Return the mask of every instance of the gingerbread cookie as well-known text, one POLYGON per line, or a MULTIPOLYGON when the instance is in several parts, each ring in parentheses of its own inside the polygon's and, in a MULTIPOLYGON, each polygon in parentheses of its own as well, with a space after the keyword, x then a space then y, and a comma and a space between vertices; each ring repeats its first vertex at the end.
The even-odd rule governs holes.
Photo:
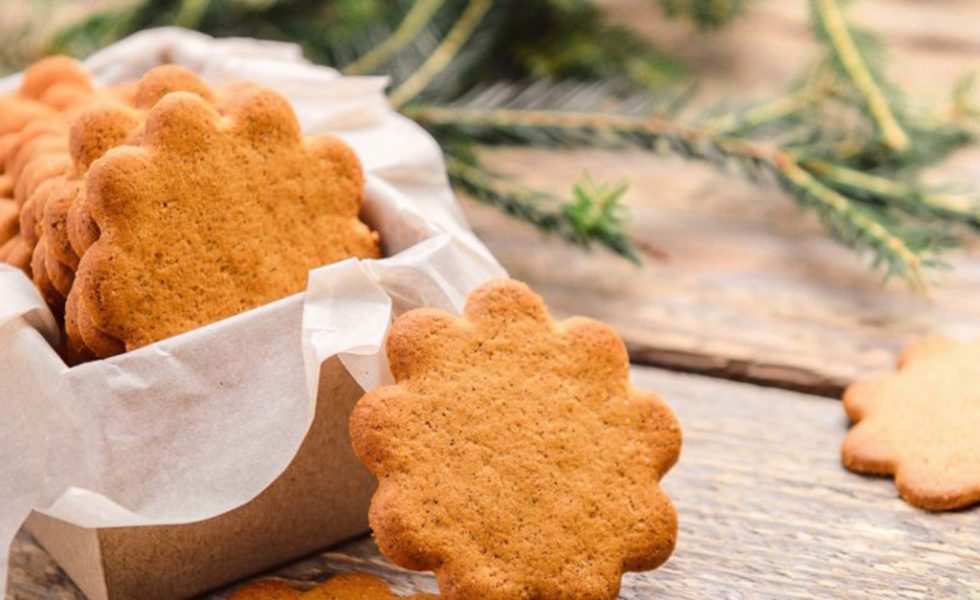
POLYGON ((285 582, 274 580, 261 580, 246 585, 235 590, 228 598, 228 600, 292 600, 301 598, 303 593, 285 582))
POLYGON ((0 198, 0 247, 16 235, 18 230, 19 216, 19 211, 16 202, 11 199, 4 198, 0 198))
MULTIPOLYGON (((283 582, 272 580, 262 580, 237 589, 228 600, 292 600, 296 599, 311 600, 397 600, 402 597, 394 594, 383 580, 377 577, 358 573, 351 573, 336 576, 304 593, 283 582)), ((410 596, 410 600, 433 600, 438 597, 428 594, 410 596)))
POLYGON ((980 354, 980 340, 972 342, 956 342, 941 338, 928 338, 910 346, 899 359, 899 372, 867 379, 851 385, 845 392, 844 405, 849 417, 856 424, 847 435, 842 450, 843 463, 848 468, 858 472, 878 475, 894 475, 899 494, 911 504, 933 511, 957 509, 980 502, 980 354))
POLYGON ((657 483, 679 457, 681 431, 670 409, 654 395, 634 389, 629 382, 629 363, 624 344, 609 326, 583 317, 554 322, 540 297, 518 281, 498 280, 481 285, 468 297, 462 319, 431 308, 412 311, 394 321, 385 347, 396 383, 364 395, 351 414, 351 435, 356 454, 380 481, 371 505, 369 521, 384 555, 405 568, 436 571, 442 593, 449 598, 616 598, 623 572, 655 569, 671 555, 676 539, 676 511, 657 483))
POLYGON ((20 236, 15 236, 0 247, 0 260, 24 271, 30 278, 31 272, 32 250, 23 240, 20 236))
POLYGON ((226 117, 200 96, 184 92, 169 93, 150 111, 139 143, 115 148, 93 164, 86 179, 85 199, 101 235, 82 257, 71 294, 81 294, 78 307, 98 329, 132 349, 205 325, 305 289, 309 270, 347 257, 379 257, 378 237, 358 218, 364 182, 360 164, 348 146, 331 136, 305 140, 287 100, 269 90, 254 87, 225 100, 226 117))
POLYGON ((174 65, 165 65, 149 70, 132 89, 133 103, 138 109, 132 109, 117 102, 94 103, 78 114, 73 120, 69 137, 69 145, 73 167, 62 191, 52 202, 52 206, 45 209, 44 235, 49 236, 48 249, 59 261, 74 271, 78 266, 79 258, 98 237, 98 231, 86 206, 82 182, 92 163, 103 156, 110 149, 125 143, 134 143, 145 119, 145 111, 167 94, 179 91, 194 93, 208 100, 213 100, 214 94, 204 81, 188 69, 174 65))
MULTIPOLYGON (((305 600, 397 600, 402 597, 394 594, 383 580, 374 576, 357 573, 351 573, 336 576, 316 587, 311 589, 301 596, 305 600)), ((437 596, 426 594, 418 594, 410 597, 411 600, 419 600, 436 599, 437 596)))
POLYGON ((93 91, 90 76, 83 66, 76 60, 70 57, 58 55, 45 58, 34 63, 24 71, 23 78, 17 94, 23 97, 34 100, 40 100, 54 88, 82 90, 93 91))

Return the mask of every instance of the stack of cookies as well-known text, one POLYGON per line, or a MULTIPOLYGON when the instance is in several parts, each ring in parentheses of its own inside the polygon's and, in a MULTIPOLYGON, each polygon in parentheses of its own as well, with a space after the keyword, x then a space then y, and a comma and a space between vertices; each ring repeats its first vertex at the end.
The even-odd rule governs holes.
POLYGON ((364 183, 362 168, 351 149, 334 137, 304 138, 288 101, 271 90, 243 82, 214 90, 189 70, 171 65, 150 70, 140 81, 105 89, 96 88, 80 64, 62 56, 38 62, 26 71, 20 90, 0 99, 0 260, 25 270, 65 329, 65 358, 72 364, 123 353, 304 290, 310 269, 348 258, 380 257, 379 236, 359 219, 364 183))

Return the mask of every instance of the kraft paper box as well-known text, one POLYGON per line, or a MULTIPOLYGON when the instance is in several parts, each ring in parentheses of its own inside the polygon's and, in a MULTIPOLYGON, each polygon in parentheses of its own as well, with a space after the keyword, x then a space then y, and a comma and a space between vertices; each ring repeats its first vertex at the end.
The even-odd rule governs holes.
MULTIPOLYGON (((276 89, 290 100, 306 133, 331 132, 349 143, 364 165, 367 180, 363 218, 381 234, 385 259, 348 260, 314 270, 303 293, 122 355, 68 369, 52 348, 59 336, 54 319, 23 272, 0 264, 0 582, 5 583, 10 542, 27 517, 29 529, 91 599, 150 599, 189 597, 366 532, 366 508, 374 481, 355 461, 348 442, 347 417, 362 392, 391 380, 382 345, 392 318, 415 307, 432 306, 459 313, 469 290, 487 279, 506 275, 487 250, 467 229, 448 183, 439 147, 421 128, 392 111, 383 97, 384 78, 344 78, 333 70, 308 64, 294 45, 238 39, 220 40, 178 29, 144 31, 94 55, 84 62, 100 85, 134 79, 157 64, 178 63, 198 72, 214 86, 245 79, 276 89)), ((17 76, 0 81, 0 91, 14 89, 17 76)))

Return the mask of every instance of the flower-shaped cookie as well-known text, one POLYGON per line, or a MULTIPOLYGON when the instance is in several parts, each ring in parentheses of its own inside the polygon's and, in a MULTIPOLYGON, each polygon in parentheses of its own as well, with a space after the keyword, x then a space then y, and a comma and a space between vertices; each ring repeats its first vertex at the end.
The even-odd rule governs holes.
POLYGON ((95 329, 120 342, 129 350, 190 330, 303 290, 311 269, 350 257, 378 257, 378 238, 359 218, 364 181, 360 164, 350 148, 334 137, 304 138, 288 101, 270 90, 255 86, 240 89, 222 101, 222 113, 198 95, 179 91, 165 96, 149 111, 139 142, 114 148, 91 166, 86 179, 85 200, 101 235, 81 259, 70 295, 77 295, 77 311, 86 313, 95 329))
MULTIPOLYGON (((365 574, 351 573, 336 576, 305 592, 296 589, 286 583, 274 580, 262 580, 238 589, 230 596, 228 600, 397 600, 401 597, 394 594, 382 579, 365 574)), ((427 594, 410 596, 412 600, 421 600, 433 599, 437 597, 427 594)))
POLYGON ((850 386, 843 397, 848 416, 857 424, 847 434, 842 451, 843 465, 852 470, 868 474, 893 475, 900 495, 910 503, 928 510, 951 510, 980 502, 980 342, 956 342, 939 338, 927 338, 907 349, 900 358, 898 372, 861 381, 850 386))
POLYGON ((468 298, 462 319, 434 309, 414 310, 395 320, 387 341, 387 353, 396 382, 362 397, 351 418, 352 441, 358 457, 380 480, 370 511, 371 528, 384 555, 410 569, 435 571, 445 597, 497 599, 616 598, 623 572, 653 569, 668 559, 676 539, 676 513, 657 483, 679 457, 681 430, 670 409, 654 395, 634 389, 630 383, 626 347, 609 326, 581 317, 554 323, 542 300, 522 283, 499 279, 480 286, 468 298))

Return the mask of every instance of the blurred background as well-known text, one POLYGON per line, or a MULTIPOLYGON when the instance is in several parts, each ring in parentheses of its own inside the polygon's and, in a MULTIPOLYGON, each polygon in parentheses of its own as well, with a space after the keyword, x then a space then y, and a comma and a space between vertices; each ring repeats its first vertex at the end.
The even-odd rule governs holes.
POLYGON ((44 54, 60 52, 81 57, 143 28, 177 25, 219 36, 248 36, 300 43, 309 59, 351 74, 387 74, 391 104, 429 130, 445 150, 449 175, 474 227, 513 275, 534 285, 560 314, 586 314, 610 321, 625 335, 635 361, 832 394, 860 372, 889 363, 892 352, 915 335, 937 331, 969 336, 980 321, 980 256, 975 233, 980 226, 980 153, 974 141, 980 110, 975 71, 980 65, 980 4, 967 0, 845 0, 139 0, 42 1, 2 0, 0 69, 11 74, 44 54))

